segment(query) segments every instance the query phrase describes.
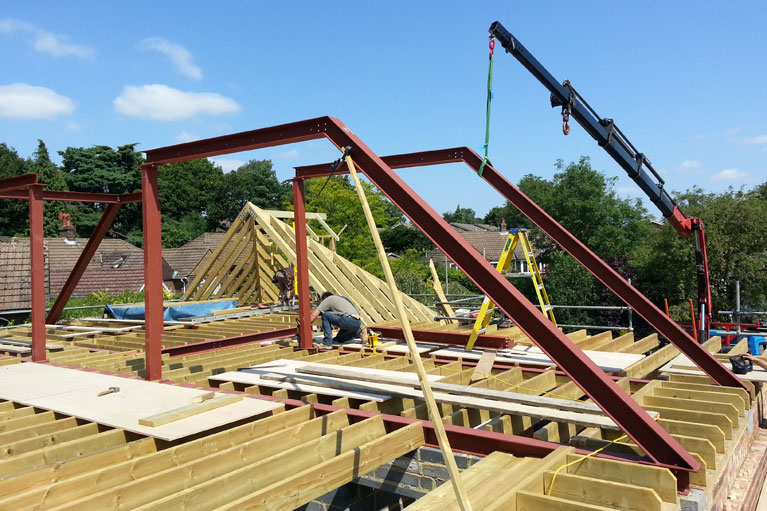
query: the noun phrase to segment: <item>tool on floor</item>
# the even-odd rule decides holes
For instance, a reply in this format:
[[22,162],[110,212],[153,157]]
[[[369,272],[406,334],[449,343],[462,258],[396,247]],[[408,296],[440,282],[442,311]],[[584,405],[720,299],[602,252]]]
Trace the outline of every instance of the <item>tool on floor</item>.
[[751,360],[747,360],[743,355],[735,355],[730,357],[729,357],[732,367],[733,373],[738,374],[746,374],[753,370],[753,363]]
[[109,389],[101,392],[97,394],[97,397],[101,397],[109,394],[116,393],[120,391],[120,387],[116,387],[112,386],[114,387],[109,387]]

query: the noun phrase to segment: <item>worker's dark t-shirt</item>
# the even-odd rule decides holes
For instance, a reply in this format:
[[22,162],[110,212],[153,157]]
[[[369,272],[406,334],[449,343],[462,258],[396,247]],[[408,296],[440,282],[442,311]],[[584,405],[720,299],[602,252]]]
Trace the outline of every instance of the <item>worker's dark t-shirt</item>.
[[322,313],[327,312],[338,315],[338,316],[351,317],[358,319],[361,317],[358,311],[350,301],[344,297],[333,295],[325,299],[318,305],[317,310]]

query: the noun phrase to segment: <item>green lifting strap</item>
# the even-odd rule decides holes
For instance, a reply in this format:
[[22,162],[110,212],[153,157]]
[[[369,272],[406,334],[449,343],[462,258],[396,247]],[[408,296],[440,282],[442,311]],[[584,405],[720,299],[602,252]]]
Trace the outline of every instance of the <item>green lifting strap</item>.
[[493,65],[493,58],[494,40],[491,39],[490,46],[489,67],[488,76],[487,93],[486,116],[486,124],[484,148],[484,156],[477,174],[481,177],[483,173],[485,165],[489,162],[488,155],[489,144],[490,124],[491,103],[493,95],[492,87]]

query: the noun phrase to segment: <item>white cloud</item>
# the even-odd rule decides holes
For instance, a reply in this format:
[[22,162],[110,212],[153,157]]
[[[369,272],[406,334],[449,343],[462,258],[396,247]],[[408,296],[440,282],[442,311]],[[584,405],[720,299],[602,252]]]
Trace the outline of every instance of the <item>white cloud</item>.
[[738,181],[746,179],[749,175],[747,173],[735,168],[730,169],[725,169],[719,172],[710,178],[713,181]]
[[678,169],[682,171],[687,171],[696,169],[702,167],[702,166],[701,162],[693,160],[685,160],[679,165]]
[[759,136],[748,138],[743,141],[743,144],[748,145],[767,145],[767,135],[759,135]]
[[74,111],[75,105],[72,100],[47,88],[21,83],[17,83],[0,87],[0,117],[16,119],[50,119],[61,115],[68,114]]
[[6,18],[0,20],[0,34],[11,35],[18,33],[23,33],[33,35],[32,47],[36,50],[42,53],[46,53],[55,57],[67,57],[72,56],[83,59],[92,58],[95,54],[95,50],[88,46],[77,44],[67,42],[66,36],[57,35],[25,22],[18,20]]
[[127,116],[162,121],[177,121],[189,119],[202,114],[219,115],[240,112],[241,106],[231,99],[216,93],[186,92],[160,84],[151,84],[138,86],[129,85],[124,87],[121,95],[114,99],[113,104],[116,112]]
[[222,158],[209,158],[213,163],[221,167],[225,173],[227,173],[240,167],[246,164],[247,162],[243,160]]
[[196,80],[200,80],[203,76],[201,68],[193,63],[193,59],[192,55],[186,48],[182,46],[159,37],[153,37],[142,40],[139,45],[141,49],[155,51],[169,58],[179,73]]
[[735,135],[742,131],[742,128],[737,127],[737,128],[730,129],[725,131],[721,132],[721,136],[728,137],[734,136]]
[[201,139],[197,136],[184,130],[176,135],[175,139],[179,143],[184,143],[193,141]]

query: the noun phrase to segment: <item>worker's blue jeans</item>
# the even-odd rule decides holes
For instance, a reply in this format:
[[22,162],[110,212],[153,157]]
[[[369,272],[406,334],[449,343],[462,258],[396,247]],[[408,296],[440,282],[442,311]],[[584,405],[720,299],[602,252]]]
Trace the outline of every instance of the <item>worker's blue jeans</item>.
[[[361,321],[351,317],[341,316],[328,312],[322,312],[323,343],[327,346],[332,346],[334,342],[337,344],[345,343],[356,336],[359,336]],[[335,338],[332,337],[332,326],[338,327],[339,331]]]

